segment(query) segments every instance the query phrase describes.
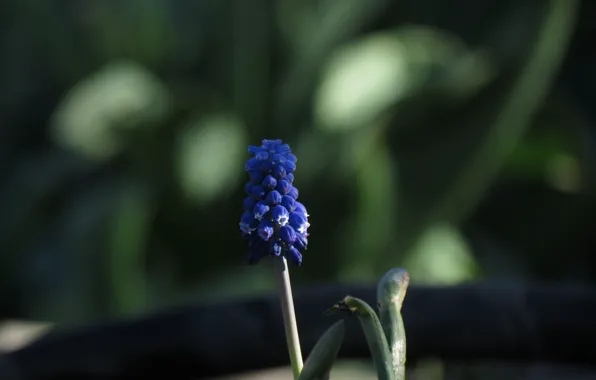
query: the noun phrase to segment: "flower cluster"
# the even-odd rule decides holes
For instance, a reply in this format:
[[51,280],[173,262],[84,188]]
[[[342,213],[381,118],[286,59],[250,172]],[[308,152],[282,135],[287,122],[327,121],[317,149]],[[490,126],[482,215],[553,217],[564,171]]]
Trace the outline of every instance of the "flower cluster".
[[246,162],[245,169],[249,175],[250,180],[245,186],[245,190],[248,196],[244,201],[244,211],[240,223],[240,230],[249,244],[249,263],[254,264],[268,255],[283,256],[295,264],[300,265],[302,261],[302,252],[307,248],[307,240],[308,216],[306,208],[298,200],[298,190],[293,186],[296,158],[292,153],[288,144],[283,144],[281,140],[263,140],[261,146],[249,146],[248,152],[253,156]]

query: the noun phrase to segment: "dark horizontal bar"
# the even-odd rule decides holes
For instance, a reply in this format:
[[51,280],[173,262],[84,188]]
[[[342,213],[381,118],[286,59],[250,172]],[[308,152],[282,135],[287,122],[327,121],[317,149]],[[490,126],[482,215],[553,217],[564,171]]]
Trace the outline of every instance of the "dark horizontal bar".
[[[0,356],[0,379],[10,380],[87,378],[91,379],[134,378],[150,376],[192,378],[225,375],[289,364],[279,301],[273,296],[179,307],[136,319],[130,319],[63,332],[54,331],[22,349]],[[448,287],[411,287],[404,303],[403,311],[407,334],[409,364],[428,357],[467,362],[493,360],[528,363],[537,361],[591,366],[596,364],[596,294],[595,289],[548,286],[531,286],[519,287],[482,284]],[[338,317],[323,317],[323,312],[347,294],[361,298],[375,306],[375,290],[373,286],[321,286],[297,291],[295,301],[304,355],[308,353],[318,338]],[[347,322],[346,338],[339,356],[345,358],[367,358],[370,354],[356,318],[350,317]]]

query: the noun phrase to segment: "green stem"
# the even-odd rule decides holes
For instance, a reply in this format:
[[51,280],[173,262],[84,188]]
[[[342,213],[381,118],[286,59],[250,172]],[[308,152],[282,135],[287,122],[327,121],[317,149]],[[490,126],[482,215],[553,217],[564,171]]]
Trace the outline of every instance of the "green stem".
[[297,380],[303,368],[303,362],[295,314],[288,266],[285,257],[276,260],[275,268],[279,291],[287,343],[294,379]]

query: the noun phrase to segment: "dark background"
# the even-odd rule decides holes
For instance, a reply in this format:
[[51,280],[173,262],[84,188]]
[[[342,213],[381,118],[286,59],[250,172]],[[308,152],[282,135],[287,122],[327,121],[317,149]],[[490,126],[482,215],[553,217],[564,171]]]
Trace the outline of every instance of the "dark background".
[[280,138],[291,145],[298,158],[296,184],[311,216],[309,247],[302,267],[291,272],[296,289],[322,283],[373,283],[390,267],[403,266],[410,270],[413,284],[447,285],[472,281],[544,282],[593,284],[595,278],[596,136],[593,94],[596,84],[593,47],[595,6],[591,1],[558,0],[452,1],[325,0],[65,1],[14,0],[0,4],[0,317],[49,321],[68,326],[144,312],[195,299],[218,299],[272,292],[274,279],[269,262],[252,268],[245,265],[246,247],[237,228],[242,208],[246,148],[265,138]]

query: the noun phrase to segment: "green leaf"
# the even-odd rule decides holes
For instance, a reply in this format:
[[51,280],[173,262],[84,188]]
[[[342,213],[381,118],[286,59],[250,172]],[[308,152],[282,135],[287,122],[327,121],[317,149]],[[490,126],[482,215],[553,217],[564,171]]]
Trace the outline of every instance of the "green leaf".
[[394,31],[379,32],[342,46],[331,56],[323,72],[322,79],[315,94],[315,118],[317,127],[325,131],[336,133],[346,132],[368,127],[387,112],[396,113],[402,121],[411,112],[410,107],[414,100],[422,100],[427,109],[432,98],[449,96],[451,102],[468,98],[489,82],[495,72],[493,66],[484,55],[469,49],[456,37],[448,33],[423,26],[407,26]]
[[299,37],[301,41],[296,40],[296,60],[288,69],[286,75],[276,87],[274,91],[276,102],[274,109],[274,115],[275,125],[296,125],[296,121],[301,119],[300,115],[308,104],[313,90],[313,86],[319,77],[321,67],[329,57],[329,53],[339,45],[348,41],[372,23],[387,10],[390,2],[382,0],[345,0],[340,2],[334,1],[316,2],[317,9],[314,13],[320,15],[320,18],[308,17],[301,27],[305,32]]
[[392,357],[384,331],[378,317],[369,304],[362,300],[351,296],[347,296],[329,311],[342,311],[347,312],[351,315],[357,315],[359,319],[373,358],[379,380],[397,380],[392,364]]
[[129,144],[124,137],[126,133],[143,127],[159,125],[169,112],[170,98],[166,85],[142,64],[128,60],[111,61],[98,71],[88,76],[74,86],[61,102],[52,115],[50,130],[52,139],[59,145],[89,159],[101,161],[110,159],[126,148]]
[[243,152],[247,143],[246,131],[241,120],[233,114],[223,113],[209,113],[184,125],[177,142],[177,153],[178,178],[183,192],[189,199],[201,204],[206,204],[219,197],[226,196],[234,189],[239,176],[243,174]]
[[307,360],[299,377],[299,380],[322,380],[329,379],[329,375],[332,367],[343,341],[345,330],[345,325],[342,319],[330,327],[321,337],[311,352]]
[[[535,13],[539,9],[520,7],[512,16],[518,16],[519,24],[527,24],[528,36],[535,31],[536,37],[526,37],[529,51],[521,58],[513,60],[506,66],[502,67],[499,78],[481,91],[474,99],[464,106],[446,109],[424,110],[426,119],[409,126],[412,133],[389,136],[400,163],[400,191],[397,209],[399,213],[397,222],[400,235],[394,252],[389,251],[388,255],[409,250],[427,227],[439,221],[457,223],[467,216],[481,200],[486,190],[494,180],[520,140],[524,136],[558,72],[572,33],[577,9],[577,1],[552,1],[541,3],[544,13],[541,19]],[[397,117],[401,130],[407,129],[403,125],[407,121]],[[428,136],[434,135],[442,137],[429,142]]]
[[405,380],[406,348],[406,337],[405,328],[401,312],[403,301],[406,295],[410,277],[409,273],[404,268],[393,268],[385,273],[385,274],[380,280],[377,287],[377,307],[379,311],[380,320],[392,357],[392,365],[393,371],[397,380]]

